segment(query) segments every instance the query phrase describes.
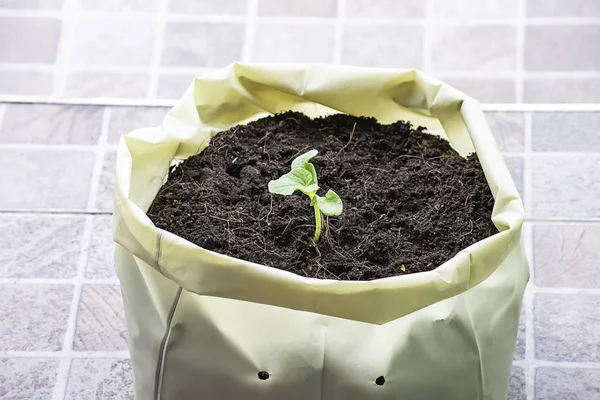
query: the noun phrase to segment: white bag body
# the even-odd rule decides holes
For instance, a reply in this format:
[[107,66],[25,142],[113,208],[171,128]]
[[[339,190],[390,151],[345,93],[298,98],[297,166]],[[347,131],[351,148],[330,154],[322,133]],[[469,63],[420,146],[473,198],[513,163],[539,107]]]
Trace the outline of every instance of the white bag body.
[[[160,127],[137,130],[122,139],[118,152],[114,233],[117,243],[116,265],[123,292],[134,372],[136,399],[352,400],[365,399],[484,399],[505,400],[523,292],[529,276],[527,262],[520,239],[524,208],[477,102],[442,83],[413,70],[389,70],[312,65],[271,66],[235,64],[225,69],[195,80],[178,105],[173,108]],[[316,116],[334,112],[373,116],[385,124],[404,118],[448,139],[463,156],[476,150],[496,202],[492,218],[500,233],[472,245],[433,271],[365,282],[346,282],[312,279],[210,252],[154,226],[145,214],[163,181],[173,160],[185,158],[202,150],[211,136],[232,126],[289,109]]]

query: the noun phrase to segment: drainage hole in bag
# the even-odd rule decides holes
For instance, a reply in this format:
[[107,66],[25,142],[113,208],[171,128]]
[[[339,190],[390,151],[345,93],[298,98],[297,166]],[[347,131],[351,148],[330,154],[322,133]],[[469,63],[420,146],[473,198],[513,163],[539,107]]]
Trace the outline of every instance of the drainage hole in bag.
[[269,379],[269,373],[265,371],[260,371],[258,374],[258,378],[261,380],[265,380]]
[[383,386],[385,382],[385,378],[383,376],[379,376],[376,380],[377,381],[375,381],[378,386]]

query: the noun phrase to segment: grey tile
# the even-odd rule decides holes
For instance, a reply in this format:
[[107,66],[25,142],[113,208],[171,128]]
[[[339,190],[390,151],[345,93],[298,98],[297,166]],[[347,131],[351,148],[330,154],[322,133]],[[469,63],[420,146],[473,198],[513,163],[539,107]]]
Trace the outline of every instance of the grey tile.
[[422,68],[424,55],[423,50],[424,32],[422,27],[409,25],[365,25],[345,24],[343,28],[342,57],[342,62],[346,64],[365,66],[399,68]]
[[507,400],[527,400],[527,395],[525,377],[524,373],[523,368],[513,366],[509,383],[508,393]]
[[485,115],[491,130],[498,145],[500,150],[503,152],[522,152],[524,149],[524,114],[517,112],[486,112]]
[[0,358],[0,399],[23,400],[31,400],[52,399],[53,391],[55,385],[58,366],[58,359],[21,358]]
[[48,10],[57,9],[61,8],[63,4],[63,0],[2,0],[0,3],[0,8],[13,9],[43,9]]
[[85,221],[83,217],[75,216],[58,216],[34,215],[22,216],[6,215],[0,215],[0,278],[73,278],[76,274],[80,255],[81,245],[80,241],[83,233]]
[[526,348],[526,339],[525,304],[522,304],[521,313],[520,313],[518,329],[517,337],[514,354],[513,355],[513,360],[522,360],[525,358]]
[[96,144],[100,135],[103,108],[99,106],[39,104],[22,104],[15,103],[6,105],[6,111],[0,127],[0,143],[26,143],[49,144],[78,144],[91,145]]
[[110,120],[108,126],[108,143],[112,145],[118,144],[120,137],[136,129],[159,126],[168,113],[170,109],[169,107],[156,107],[134,106],[119,106],[111,108]]
[[72,48],[70,62],[71,66],[146,66],[151,63],[154,47],[156,26],[156,22],[149,20],[118,18],[99,18],[81,17],[76,20],[72,42]]
[[535,400],[542,400],[555,399],[566,400],[597,400],[600,396],[600,369],[564,368],[537,368],[535,376]]
[[83,285],[80,303],[73,349],[77,351],[112,351],[127,350],[127,334],[120,288],[118,285],[92,285]]
[[542,1],[536,0],[527,0],[527,16],[532,17],[600,17],[600,3],[596,0],[572,0],[568,1],[560,0],[546,0]]
[[62,349],[63,341],[73,296],[73,285],[49,285],[35,284],[31,285],[19,284],[0,285],[0,325],[0,351],[58,351]]
[[191,85],[195,77],[202,75],[202,72],[197,74],[160,74],[158,84],[157,97],[163,99],[180,99],[186,91]]
[[59,41],[61,33],[61,23],[59,19],[51,18],[32,18],[10,17],[0,17],[0,62],[35,63],[51,64],[55,61]]
[[[110,114],[110,118],[108,126],[108,144],[114,145],[118,143],[121,136],[129,133],[134,129],[158,126],[167,115],[169,108],[163,107],[112,107]],[[184,94],[182,92],[179,97]]]
[[533,113],[532,118],[532,146],[534,151],[562,151],[585,152],[600,152],[600,120],[600,113],[586,113],[570,112],[568,113]]
[[193,1],[185,0],[171,0],[169,6],[169,11],[175,13],[190,14],[213,15],[242,15],[246,14],[248,6],[248,0],[221,0],[217,1],[211,0],[197,0]]
[[0,208],[19,209],[43,209],[50,208],[73,209],[84,209],[88,200],[89,190],[89,183],[91,179],[95,155],[93,151],[55,150],[22,150],[2,149],[0,153],[0,168],[3,172],[0,176],[0,187],[9,188],[0,198]]
[[69,73],[67,77],[67,83],[64,95],[70,97],[105,97],[116,98],[120,97],[129,98],[145,98],[147,93],[150,79],[150,75],[145,73],[132,73],[100,72],[81,71]]
[[256,31],[252,57],[253,61],[262,62],[333,62],[334,34],[335,28],[333,24],[328,25],[318,24],[309,25],[301,24],[258,24]]
[[527,26],[525,33],[525,53],[524,64],[526,70],[543,71],[600,70],[600,54],[597,50],[598,42],[600,38],[600,26],[594,25],[582,25],[580,26]]
[[510,172],[516,187],[522,199],[524,196],[524,191],[523,172],[524,168],[523,167],[524,162],[522,157],[518,156],[505,156],[504,158],[507,166]]
[[441,0],[432,0],[431,12],[437,18],[513,18],[517,16],[518,6],[518,0],[455,0],[451,1]]
[[78,0],[80,8],[86,10],[95,10],[113,12],[126,12],[130,11],[139,12],[156,12],[158,9],[158,0],[105,0],[101,1],[93,0]]
[[421,0],[346,0],[346,16],[353,18],[417,18],[424,17],[425,13],[425,2]]
[[88,261],[85,273],[86,278],[93,279],[105,279],[116,278],[114,262],[115,244],[112,238],[112,216],[96,216],[93,220],[93,227],[91,239],[91,244],[88,251]]
[[552,217],[575,218],[600,217],[600,157],[568,157],[537,157],[532,160],[532,208],[533,217],[538,218]]
[[49,71],[23,70],[3,70],[0,76],[0,93],[15,95],[29,95],[48,96],[52,94],[54,81],[53,82],[54,73]]
[[114,187],[116,155],[116,151],[107,151],[104,156],[103,166],[100,177],[96,201],[96,208],[100,210],[109,211],[113,210],[114,200]]
[[320,17],[335,17],[337,10],[337,0],[314,0],[292,1],[270,0],[258,0],[258,15],[263,16],[284,16],[303,17],[307,16]]
[[238,23],[179,22],[169,22],[166,26],[162,61],[163,65],[203,67],[220,67],[240,60],[244,42],[245,28],[244,24]]
[[438,75],[444,82],[462,91],[466,94],[484,103],[511,103],[516,101],[516,82],[512,79],[505,79],[465,78],[446,78],[442,75]]
[[598,333],[598,324],[600,320],[600,295],[574,294],[557,294],[537,293],[534,299],[534,330],[536,359],[550,361],[587,362],[600,362],[600,337]]
[[66,396],[66,400],[97,399],[126,400],[133,400],[134,396],[133,391],[133,378],[131,361],[127,359],[76,359],[72,361]]
[[533,231],[535,264],[535,281],[537,286],[546,287],[591,288],[600,288],[600,248],[598,244],[600,240],[600,226],[589,224],[559,225],[552,224],[535,226]]
[[439,71],[513,71],[516,67],[516,28],[512,26],[434,26],[432,33],[432,70]]
[[524,82],[524,101],[528,103],[600,103],[600,79],[572,78],[559,79],[533,78],[526,78]]

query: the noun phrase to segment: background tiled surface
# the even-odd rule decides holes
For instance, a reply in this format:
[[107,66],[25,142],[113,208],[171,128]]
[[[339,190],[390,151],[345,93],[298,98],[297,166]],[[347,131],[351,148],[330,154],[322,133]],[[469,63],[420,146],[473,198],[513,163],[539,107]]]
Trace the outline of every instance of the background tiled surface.
[[0,94],[62,98],[126,98],[152,100],[179,98],[194,76],[236,61],[275,62],[322,62],[369,66],[418,68],[431,73],[486,103],[600,103],[600,2],[596,0],[222,0],[0,0]]
[[[155,102],[179,98],[195,76],[235,61],[274,62],[321,62],[367,66],[420,68],[486,103],[600,103],[600,0],[111,0],[0,0],[0,97],[63,99],[82,98],[82,102]],[[0,103],[0,330],[0,399],[132,399],[132,378],[120,292],[112,261],[114,246],[110,237],[114,159],[119,136],[135,128],[159,124],[167,108],[119,106]],[[521,112],[491,111],[486,115],[526,206],[528,218],[523,233],[533,272],[523,304],[508,400],[578,399],[600,399],[600,170],[600,112]]]
[[[52,105],[0,103],[0,187],[0,355],[0,398],[53,399],[131,399],[131,370],[127,351],[123,309],[112,260],[114,246],[110,236],[114,155],[118,137],[134,128],[157,125],[168,110],[163,107],[123,107]],[[600,249],[600,145],[597,139],[600,112],[524,112],[488,111],[486,115],[524,200],[528,217],[524,231],[524,237],[532,268],[532,279],[526,293],[515,352],[509,399],[598,399],[600,390]]]

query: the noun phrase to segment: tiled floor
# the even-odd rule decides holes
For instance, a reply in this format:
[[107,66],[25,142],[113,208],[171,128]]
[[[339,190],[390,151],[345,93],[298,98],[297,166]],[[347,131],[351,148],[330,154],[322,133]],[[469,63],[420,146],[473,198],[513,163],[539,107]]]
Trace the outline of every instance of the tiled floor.
[[[156,125],[166,112],[167,108],[21,104],[0,104],[0,205],[0,389],[0,399],[132,399],[131,375],[126,344],[126,333],[118,283],[113,270],[110,225],[112,172],[117,137],[135,127]],[[488,119],[524,199],[528,214],[525,237],[533,267],[533,278],[527,292],[516,351],[509,399],[598,399],[600,391],[600,251],[600,138],[600,113],[578,112],[487,112]]]
[[0,94],[60,98],[127,98],[152,100],[179,98],[194,75],[237,61],[324,62],[374,66],[418,68],[431,73],[486,103],[600,103],[600,0],[217,0],[0,0]]

